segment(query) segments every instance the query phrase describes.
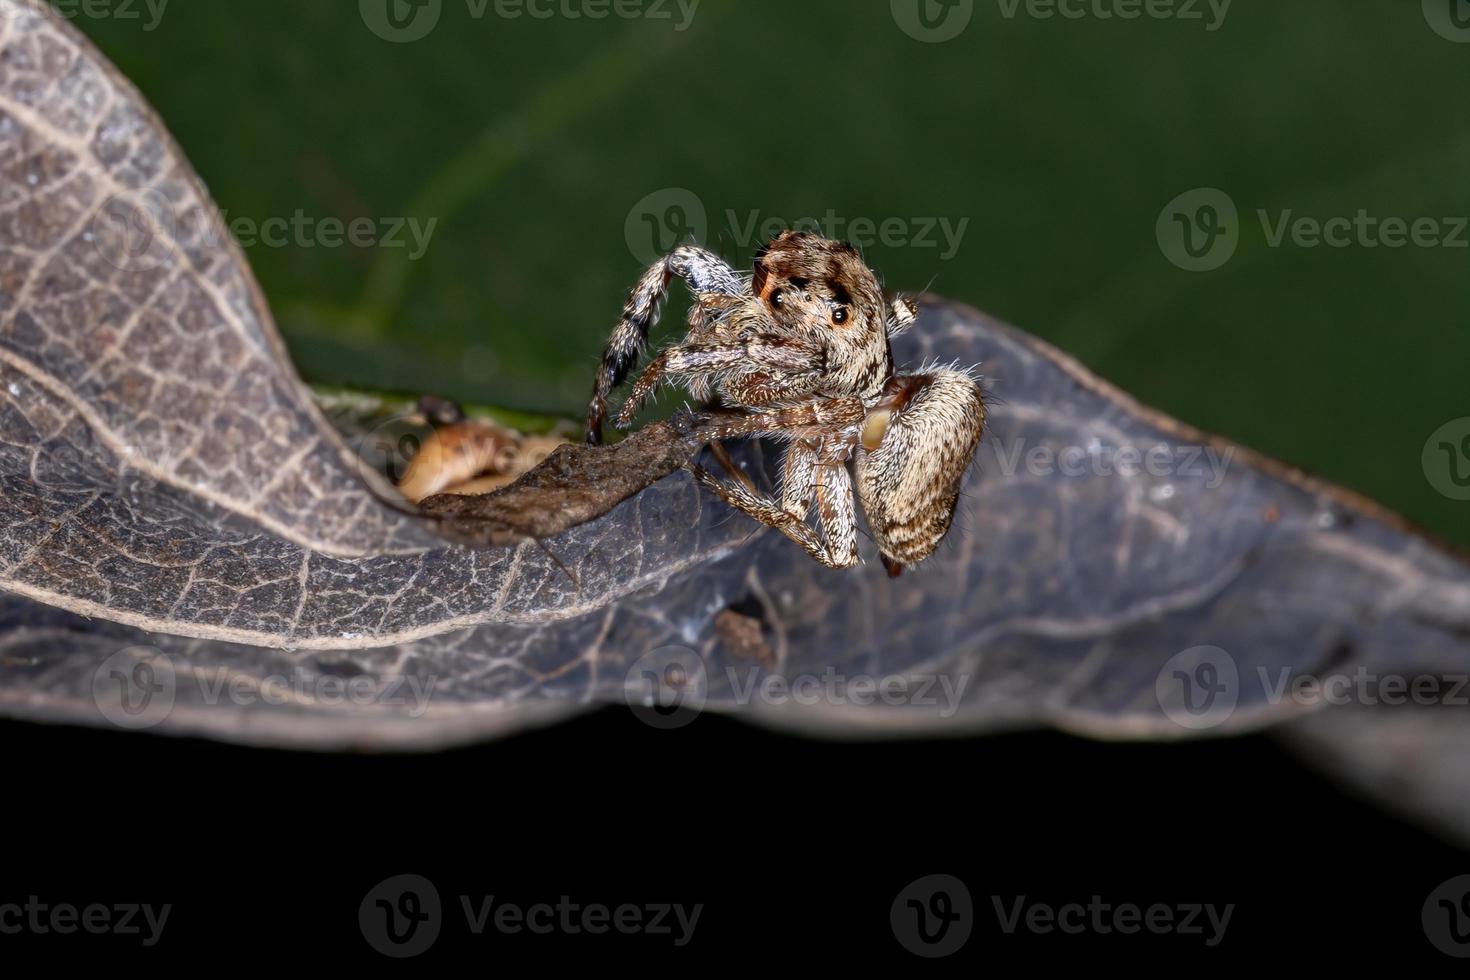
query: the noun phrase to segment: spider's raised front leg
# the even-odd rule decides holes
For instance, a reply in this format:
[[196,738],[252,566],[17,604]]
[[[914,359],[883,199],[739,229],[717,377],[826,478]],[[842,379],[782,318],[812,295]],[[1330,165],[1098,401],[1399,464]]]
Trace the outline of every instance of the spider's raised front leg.
[[626,302],[621,319],[612,332],[603,354],[587,413],[587,441],[593,445],[601,442],[608,394],[620,384],[638,361],[672,277],[677,276],[686,282],[692,292],[739,295],[745,288],[740,276],[723,260],[710,251],[694,245],[682,245],[652,265],[639,280]]

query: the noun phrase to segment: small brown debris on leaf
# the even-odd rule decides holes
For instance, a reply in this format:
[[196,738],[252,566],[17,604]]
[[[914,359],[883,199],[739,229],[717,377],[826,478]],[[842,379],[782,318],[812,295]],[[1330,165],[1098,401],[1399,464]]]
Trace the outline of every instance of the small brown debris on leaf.
[[405,497],[415,502],[486,473],[502,473],[511,466],[519,452],[519,435],[484,420],[466,420],[436,428],[424,438],[419,450],[410,461],[397,487]]
[[399,491],[415,504],[438,493],[471,495],[488,493],[508,485],[541,462],[567,440],[548,436],[526,436],[484,418],[467,418],[458,403],[434,396],[424,396],[419,403],[419,412],[432,428],[411,460],[398,484]]
[[766,670],[775,669],[777,662],[776,654],[764,636],[761,620],[739,612],[732,608],[726,608],[716,615],[713,624],[717,635],[726,648],[737,657],[754,662]]
[[475,497],[442,492],[420,502],[423,514],[437,518],[438,533],[461,543],[495,547],[548,538],[605,514],[619,504],[685,464],[701,448],[694,415],[681,411],[667,422],[654,422],[613,445],[562,444],[528,472],[505,487]]

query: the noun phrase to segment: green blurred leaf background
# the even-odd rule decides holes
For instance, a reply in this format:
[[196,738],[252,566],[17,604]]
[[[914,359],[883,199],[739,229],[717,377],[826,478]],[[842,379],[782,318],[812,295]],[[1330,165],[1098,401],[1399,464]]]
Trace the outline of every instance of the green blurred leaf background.
[[[389,42],[369,28],[372,2],[411,16],[408,0],[171,0],[152,29],[142,0],[138,18],[79,16],[75,20],[155,104],[231,220],[306,217],[436,220],[427,250],[254,244],[247,250],[300,370],[309,380],[440,394],[528,410],[579,414],[599,349],[636,274],[640,201],[664,218],[670,188],[688,189],[707,216],[707,242],[742,265],[749,262],[748,224],[826,216],[902,222],[902,238],[864,249],[892,288],[933,290],[979,306],[1064,348],[1148,404],[1364,491],[1457,542],[1470,546],[1470,505],[1435,491],[1420,459],[1431,432],[1470,411],[1470,248],[1271,247],[1256,210],[1302,216],[1452,217],[1469,215],[1470,47],[1431,29],[1435,3],[1470,22],[1465,0],[1237,0],[1218,23],[1206,0],[1191,5],[1202,19],[1098,17],[1090,0],[1081,19],[1033,16],[1024,0],[974,0],[971,21],[954,40],[927,44],[900,28],[902,0],[699,0],[690,22],[674,0],[643,0],[643,17],[587,18],[587,0],[536,0],[554,17],[506,16],[494,1],[442,0],[435,29],[412,43]],[[1239,251],[1214,271],[1184,272],[1165,257],[1154,228],[1169,201],[1197,186],[1223,189],[1240,209]],[[939,218],[964,229],[956,249],[910,240]]]

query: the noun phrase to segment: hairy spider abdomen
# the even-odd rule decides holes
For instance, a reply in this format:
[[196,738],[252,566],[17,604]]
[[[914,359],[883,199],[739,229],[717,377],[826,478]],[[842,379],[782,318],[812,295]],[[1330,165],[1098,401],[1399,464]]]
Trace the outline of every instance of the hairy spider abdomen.
[[857,490],[875,542],[882,554],[901,564],[913,564],[931,555],[950,528],[964,475],[972,460],[984,429],[985,412],[981,388],[967,371],[935,367],[914,375],[898,376],[890,381],[882,399],[870,410],[857,453],[855,467]]

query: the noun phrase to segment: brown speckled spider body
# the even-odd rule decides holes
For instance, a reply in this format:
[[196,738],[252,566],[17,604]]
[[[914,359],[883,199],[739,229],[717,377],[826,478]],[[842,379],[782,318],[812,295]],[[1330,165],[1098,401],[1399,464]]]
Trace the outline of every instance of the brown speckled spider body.
[[[629,427],[638,409],[666,379],[684,385],[696,400],[716,408],[702,433],[717,448],[719,439],[747,435],[774,435],[788,440],[778,501],[763,497],[736,471],[740,484],[727,484],[695,464],[689,467],[701,483],[730,505],[798,542],[818,561],[832,568],[850,567],[858,562],[855,499],[860,500],[883,560],[892,575],[932,554],[952,523],[961,483],[984,430],[985,412],[981,390],[969,372],[931,364],[910,375],[895,372],[889,339],[915,322],[916,303],[901,299],[886,305],[877,278],[852,246],[805,232],[786,232],[758,252],[748,281],[707,249],[683,245],[652,266],[637,283],[605,350],[588,413],[588,442],[600,443],[608,396],[635,367],[672,277],[682,278],[694,295],[686,338],[658,354],[636,381],[616,420],[619,427]],[[805,522],[815,502],[822,534]]]

